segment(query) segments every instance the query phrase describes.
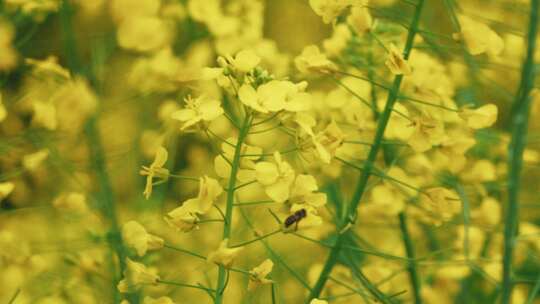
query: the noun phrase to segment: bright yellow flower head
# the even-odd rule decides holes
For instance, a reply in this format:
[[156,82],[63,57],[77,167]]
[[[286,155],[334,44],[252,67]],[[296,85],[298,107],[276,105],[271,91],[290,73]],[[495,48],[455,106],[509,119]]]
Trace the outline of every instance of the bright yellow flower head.
[[408,63],[404,58],[402,53],[397,48],[394,44],[391,44],[387,59],[385,63],[389,70],[395,75],[409,75],[413,73]]
[[459,113],[461,117],[466,121],[468,127],[475,129],[480,129],[490,127],[496,122],[498,114],[498,109],[496,105],[492,104],[487,104],[476,109],[465,108]]
[[265,189],[265,193],[273,200],[277,202],[284,202],[289,198],[290,192],[290,188],[295,178],[295,174],[293,169],[290,164],[282,160],[280,153],[276,151],[274,154],[274,162],[268,162],[264,161],[258,162],[255,166],[256,176],[257,180]]
[[122,235],[124,242],[127,246],[132,248],[136,251],[139,256],[144,256],[148,250],[154,250],[162,248],[164,243],[163,239],[154,235],[147,233],[146,229],[142,225],[135,221],[129,221],[123,225],[122,230]]
[[125,293],[133,291],[138,289],[144,285],[153,285],[157,284],[158,280],[160,279],[158,275],[149,270],[146,266],[140,263],[132,261],[131,259],[127,258],[126,261],[126,268],[124,271],[124,279],[118,283],[117,288],[120,292]]
[[173,113],[172,113],[171,117],[176,120],[180,121],[184,123],[181,128],[182,131],[200,122],[204,121],[209,122],[219,117],[224,113],[223,109],[219,100],[212,99],[202,96],[194,99],[189,96],[185,99],[186,107]]
[[250,270],[249,282],[248,283],[248,290],[253,290],[261,285],[274,283],[273,281],[266,278],[267,276],[272,270],[274,263],[269,259],[267,259],[258,266]]
[[310,302],[310,304],[328,304],[328,302],[324,300],[314,299],[313,298]]
[[218,249],[208,254],[207,259],[208,263],[214,263],[228,267],[232,266],[234,260],[237,256],[243,249],[243,247],[233,248],[228,248],[228,239],[224,239],[220,244]]
[[169,170],[163,167],[166,162],[168,157],[168,153],[166,149],[160,146],[157,150],[154,160],[150,167],[142,166],[142,170],[140,171],[140,175],[147,176],[145,189],[143,193],[146,199],[150,199],[149,198],[152,192],[153,182],[153,178],[158,178],[163,180],[167,180],[169,176]]
[[314,45],[311,45],[304,48],[301,54],[294,60],[296,68],[302,73],[307,74],[315,72],[324,73],[329,73],[337,70],[337,66],[331,61],[327,58],[325,54],[321,53],[318,47]]

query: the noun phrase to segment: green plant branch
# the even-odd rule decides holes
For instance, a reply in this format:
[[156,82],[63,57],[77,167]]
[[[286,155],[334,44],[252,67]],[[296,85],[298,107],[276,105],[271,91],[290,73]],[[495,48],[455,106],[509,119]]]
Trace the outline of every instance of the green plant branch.
[[[238,141],[237,141],[231,166],[231,171],[227,188],[227,197],[223,233],[222,239],[230,239],[234,203],[238,170],[239,170],[242,147],[249,132],[253,117],[246,113],[242,126],[239,131]],[[220,264],[218,272],[217,292],[214,301],[215,304],[219,304],[223,302],[223,297],[226,275],[226,270],[224,266]]]
[[529,21],[527,54],[523,65],[520,86],[518,90],[512,110],[511,129],[511,140],[508,149],[508,183],[507,187],[508,195],[508,203],[504,223],[504,241],[502,291],[502,298],[501,303],[506,304],[511,303],[512,287],[512,270],[513,254],[515,243],[515,237],[518,231],[519,219],[519,194],[521,183],[520,179],[523,162],[523,155],[527,141],[527,136],[529,115],[532,99],[530,94],[534,86],[535,75],[534,62],[538,29],[538,16],[540,8],[540,0],[531,0]]
[[412,286],[414,299],[414,304],[422,304],[421,292],[421,284],[419,275],[417,271],[415,261],[414,263],[415,255],[414,246],[408,230],[407,219],[406,215],[403,211],[397,216],[399,217],[400,227],[402,237],[408,259],[412,259],[408,263],[408,268],[409,278]]
[[[340,220],[337,231],[341,231],[355,220],[358,206],[366,188],[374,164],[377,158],[388,122],[394,105],[397,100],[404,75],[397,75],[394,80],[392,88],[389,93],[385,107],[379,118],[376,131],[373,145],[369,152],[365,167],[366,170],[362,171],[352,198],[347,210],[345,219]],[[344,239],[345,233],[340,233],[337,237],[334,245],[329,254],[322,271],[307,299],[307,304],[312,299],[318,297],[322,291],[330,273],[333,268],[337,263]],[[413,46],[425,0],[420,0],[417,4],[408,34],[403,54],[404,59],[408,60]]]

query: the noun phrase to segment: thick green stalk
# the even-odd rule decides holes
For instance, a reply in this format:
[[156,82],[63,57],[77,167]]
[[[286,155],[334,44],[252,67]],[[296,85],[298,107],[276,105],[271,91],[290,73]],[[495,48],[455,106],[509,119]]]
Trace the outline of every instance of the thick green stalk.
[[[356,218],[357,208],[364,193],[369,179],[372,173],[372,168],[377,158],[378,153],[382,145],[383,137],[391,115],[393,107],[398,97],[403,75],[397,75],[394,80],[391,90],[390,90],[384,110],[380,115],[373,144],[369,152],[368,157],[365,163],[365,167],[357,183],[353,197],[348,207],[345,219],[338,223],[338,231],[340,231],[352,222]],[[338,235],[335,244],[331,250],[319,277],[308,297],[307,302],[319,296],[327,280],[330,273],[334,266],[338,261],[340,251],[341,251],[345,233]],[[403,55],[405,60],[409,58],[417,31],[421,15],[425,0],[420,0],[417,5],[415,11],[408,35]]]
[[536,49],[536,42],[538,30],[538,15],[540,7],[540,0],[531,0],[527,54],[523,66],[520,86],[518,90],[513,108],[511,127],[511,140],[508,150],[508,202],[507,209],[505,213],[504,240],[503,270],[502,293],[502,303],[507,304],[511,302],[512,286],[511,276],[515,238],[518,229],[519,219],[519,193],[521,184],[520,179],[523,160],[523,154],[527,140],[528,123],[531,101],[530,93],[534,85],[535,72],[534,67],[534,57]]
[[[230,176],[228,185],[224,227],[223,230],[223,239],[230,239],[232,219],[237,178],[237,175],[239,168],[242,151],[242,146],[249,131],[252,120],[250,115],[246,114],[243,124],[240,130],[238,140],[236,144],[232,163]],[[226,270],[224,266],[220,265],[219,267],[218,280],[216,291],[216,295],[214,303],[217,304],[222,303],[226,276]]]
[[406,215],[403,211],[399,215],[400,228],[407,256],[410,260],[408,263],[409,280],[410,279],[413,288],[414,302],[416,304],[421,304],[422,302],[420,291],[421,287],[420,279],[417,271],[414,259],[415,259],[415,253],[412,240],[408,231],[407,220]]

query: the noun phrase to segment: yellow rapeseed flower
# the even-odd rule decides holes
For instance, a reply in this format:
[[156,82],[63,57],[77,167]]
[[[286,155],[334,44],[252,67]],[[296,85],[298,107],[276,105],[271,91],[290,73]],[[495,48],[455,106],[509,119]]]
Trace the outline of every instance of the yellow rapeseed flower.
[[209,98],[202,96],[194,99],[189,96],[184,100],[186,104],[185,108],[172,113],[171,117],[176,120],[183,122],[181,129],[182,131],[202,121],[210,122],[220,116],[224,113],[223,109],[219,100]]
[[122,237],[126,246],[133,248],[139,256],[144,256],[148,250],[154,250],[162,248],[164,244],[164,240],[163,239],[152,234],[147,233],[146,229],[139,223],[135,221],[129,221],[123,225],[122,230]]
[[165,148],[160,146],[157,150],[154,160],[149,167],[143,166],[140,172],[141,175],[146,176],[146,185],[143,194],[148,200],[152,192],[153,183],[153,179],[157,178],[161,179],[165,181],[169,178],[169,170],[163,167],[166,162],[168,157],[168,153]]
[[221,265],[225,267],[229,267],[233,265],[234,260],[237,256],[243,249],[243,247],[233,248],[228,248],[228,239],[224,239],[220,244],[217,250],[210,252],[207,257],[207,261],[210,263],[215,263]]
[[269,259],[267,259],[258,266],[249,271],[250,273],[248,285],[248,290],[253,290],[261,285],[274,283],[273,281],[266,278],[267,276],[272,270],[274,263]]
[[391,72],[395,75],[409,75],[413,73],[408,63],[404,58],[402,53],[396,48],[395,44],[391,44],[390,47],[387,59],[386,58],[385,64]]
[[131,259],[127,258],[126,261],[126,268],[123,273],[124,277],[118,284],[117,287],[118,290],[123,293],[127,293],[136,290],[145,285],[156,285],[160,277],[152,271],[147,268],[144,264],[132,261]]

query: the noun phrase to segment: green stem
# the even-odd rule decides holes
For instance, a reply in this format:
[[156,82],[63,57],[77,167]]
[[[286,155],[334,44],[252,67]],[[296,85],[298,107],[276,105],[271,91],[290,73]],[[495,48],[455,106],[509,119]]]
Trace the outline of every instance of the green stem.
[[[239,132],[238,140],[236,144],[231,167],[231,172],[228,185],[224,227],[222,239],[230,239],[232,221],[235,193],[236,189],[237,175],[239,168],[242,150],[242,146],[249,132],[250,126],[253,118],[249,115],[246,115],[242,126]],[[220,265],[218,275],[217,290],[214,302],[215,304],[219,304],[223,302],[223,297],[226,275],[226,270],[224,266]]]
[[[368,155],[365,168],[359,179],[352,199],[347,209],[346,218],[338,223],[338,231],[340,231],[353,221],[356,217],[358,206],[366,188],[375,161],[379,152],[384,135],[387,126],[395,103],[397,99],[403,78],[403,75],[397,75],[394,80],[393,85],[389,93],[384,110],[380,115],[373,144]],[[337,238],[334,246],[331,250],[320,275],[310,293],[307,300],[307,303],[313,299],[318,297],[322,291],[332,269],[337,264],[345,234],[339,234]],[[425,0],[420,0],[416,7],[414,15],[408,35],[403,55],[405,60],[408,60],[413,46]]]
[[279,229],[274,231],[258,237],[257,238],[234,245],[228,246],[231,248],[236,248],[245,246],[258,241],[261,240],[265,239],[271,236],[281,232],[284,230],[280,229]]
[[406,214],[402,211],[399,215],[400,228],[406,252],[408,258],[411,259],[408,263],[408,268],[409,276],[413,290],[414,299],[414,303],[421,304],[422,302],[420,290],[421,290],[421,285],[419,276],[416,267],[414,260],[415,258],[415,253],[412,240],[410,236],[408,230]]
[[512,121],[512,135],[508,150],[509,151],[508,170],[508,205],[505,213],[504,232],[503,276],[502,285],[502,299],[501,303],[506,304],[511,302],[512,287],[511,274],[512,270],[513,252],[515,244],[515,237],[518,229],[519,219],[519,201],[520,179],[523,160],[523,154],[527,140],[528,123],[531,101],[530,93],[534,85],[535,72],[534,67],[534,57],[536,50],[536,43],[538,28],[538,14],[540,7],[540,0],[531,0],[527,55],[522,70],[522,74],[520,86],[513,106]]
[[210,292],[216,292],[216,291],[210,288],[203,287],[203,286],[187,284],[183,283],[170,281],[163,280],[159,280],[156,282],[163,284],[172,285],[176,286],[183,287],[198,289]]

